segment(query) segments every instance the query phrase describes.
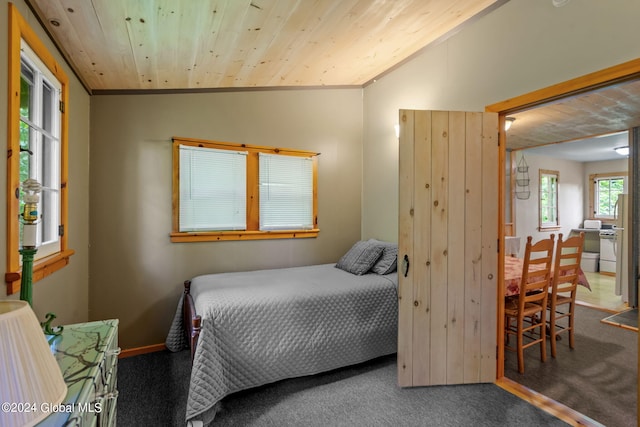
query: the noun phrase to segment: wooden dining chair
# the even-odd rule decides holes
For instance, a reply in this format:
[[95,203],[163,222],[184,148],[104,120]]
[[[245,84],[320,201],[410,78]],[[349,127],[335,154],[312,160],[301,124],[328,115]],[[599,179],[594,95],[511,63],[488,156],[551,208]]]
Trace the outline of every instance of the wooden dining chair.
[[[559,333],[568,331],[569,337],[569,348],[574,349],[574,340],[575,302],[585,233],[581,232],[578,236],[570,237],[562,242],[562,234],[559,235],[556,247],[552,279],[547,304],[549,312],[548,324],[551,346],[551,356],[556,358],[556,343]],[[560,322],[561,319],[567,319]]]
[[[532,236],[527,236],[519,295],[505,298],[505,349],[517,352],[518,371],[524,374],[524,349],[539,344],[541,361],[546,361],[546,317],[548,293],[550,283],[555,234],[551,234],[548,239],[543,239],[532,245]],[[516,335],[516,348],[509,345],[509,335]],[[515,319],[515,325],[511,324]]]

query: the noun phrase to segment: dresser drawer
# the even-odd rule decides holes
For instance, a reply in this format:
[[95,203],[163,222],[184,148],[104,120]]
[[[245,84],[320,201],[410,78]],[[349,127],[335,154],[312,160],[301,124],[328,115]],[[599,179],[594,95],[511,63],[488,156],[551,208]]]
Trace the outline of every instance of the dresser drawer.
[[118,320],[105,320],[64,326],[63,333],[57,337],[49,337],[50,348],[59,365],[68,388],[67,396],[58,409],[38,425],[56,427],[64,425],[83,426],[115,426],[116,420],[117,388],[117,363],[120,350],[118,346]]

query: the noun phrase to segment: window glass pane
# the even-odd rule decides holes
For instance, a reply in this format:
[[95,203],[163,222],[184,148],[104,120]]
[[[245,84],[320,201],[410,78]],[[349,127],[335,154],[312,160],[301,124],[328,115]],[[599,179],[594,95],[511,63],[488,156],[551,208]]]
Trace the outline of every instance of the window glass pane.
[[[32,105],[35,92],[33,89],[34,73],[32,69],[25,63],[21,61],[20,103],[20,114],[21,120],[19,124],[20,151],[19,158],[19,182],[22,182],[31,176],[31,166],[32,158],[29,153],[32,152],[31,147],[31,142],[35,136],[35,130],[28,124],[33,122],[32,114],[33,110]],[[22,213],[24,206],[23,192],[20,189],[19,206],[19,212]],[[22,242],[23,232],[23,225],[22,221],[18,221],[19,235],[19,242]]]
[[595,196],[596,200],[596,216],[613,217],[616,203],[619,194],[623,193],[624,187],[624,177],[616,177],[614,178],[609,178],[597,179],[595,188],[596,192]]
[[598,215],[610,215],[609,209],[610,203],[610,190],[609,186],[610,182],[608,179],[603,179],[598,181]]
[[259,158],[260,202],[260,230],[313,229],[313,163],[311,158],[260,153]]
[[42,143],[40,149],[40,153],[42,160],[41,164],[40,177],[39,181],[44,188],[55,190],[59,188],[59,179],[60,175],[59,162],[55,160],[60,158],[59,141],[43,134]]
[[20,117],[31,120],[32,103],[33,83],[34,80],[33,71],[22,62],[21,71],[20,103]]
[[53,242],[58,239],[58,226],[59,222],[58,218],[59,208],[58,210],[59,202],[59,191],[43,190],[40,196],[40,208],[42,212],[47,214],[42,216],[41,222],[42,226],[40,229],[40,236],[41,244],[45,244]]
[[179,217],[180,231],[199,231],[246,230],[246,152],[212,149],[180,145],[180,202]]
[[20,124],[20,150],[19,173],[19,181],[21,182],[29,177],[30,163],[30,157],[29,153],[31,145],[30,143],[31,139],[32,131],[31,127],[25,123],[21,121]]
[[40,230],[40,236],[42,244],[58,240],[58,226],[60,223],[60,198],[59,200],[60,176],[60,145],[59,140],[43,135],[42,142],[39,152],[42,160],[40,166],[39,175],[42,188],[40,210],[42,214],[42,226]]
[[[40,216],[38,224],[36,244],[38,248],[37,258],[45,257],[60,250],[60,238],[58,230],[61,220],[60,178],[61,168],[60,131],[60,114],[57,108],[61,85],[32,50],[23,43],[21,56],[20,131],[20,162],[19,181],[22,182],[28,178],[36,179],[42,186],[38,211]],[[21,191],[20,213],[24,204]],[[20,240],[22,237],[22,225],[19,220]]]
[[540,189],[539,193],[540,211],[540,226],[554,226],[558,225],[558,212],[557,208],[558,204],[558,178],[556,174],[541,173],[540,178]]
[[44,130],[50,133],[53,133],[53,125],[55,117],[55,107],[54,109],[55,95],[53,89],[47,82],[43,82],[42,87],[42,123],[41,125]]

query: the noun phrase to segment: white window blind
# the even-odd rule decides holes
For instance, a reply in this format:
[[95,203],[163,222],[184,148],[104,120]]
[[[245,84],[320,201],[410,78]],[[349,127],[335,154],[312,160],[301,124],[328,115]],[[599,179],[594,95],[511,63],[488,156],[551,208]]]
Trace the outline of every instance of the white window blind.
[[180,202],[179,217],[180,231],[197,231],[246,230],[246,160],[247,152],[204,148],[184,145],[180,145]]
[[260,212],[260,230],[276,230],[313,229],[313,160],[308,157],[291,156],[260,153],[259,158]]

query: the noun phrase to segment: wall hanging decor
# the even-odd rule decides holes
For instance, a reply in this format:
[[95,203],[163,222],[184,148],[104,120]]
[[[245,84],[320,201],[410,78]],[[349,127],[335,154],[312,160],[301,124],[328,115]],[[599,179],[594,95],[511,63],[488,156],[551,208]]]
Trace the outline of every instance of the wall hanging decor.
[[529,199],[530,195],[529,183],[530,183],[529,173],[528,170],[529,168],[524,156],[522,156],[519,161],[516,168],[516,189],[515,194],[517,199],[524,200]]

